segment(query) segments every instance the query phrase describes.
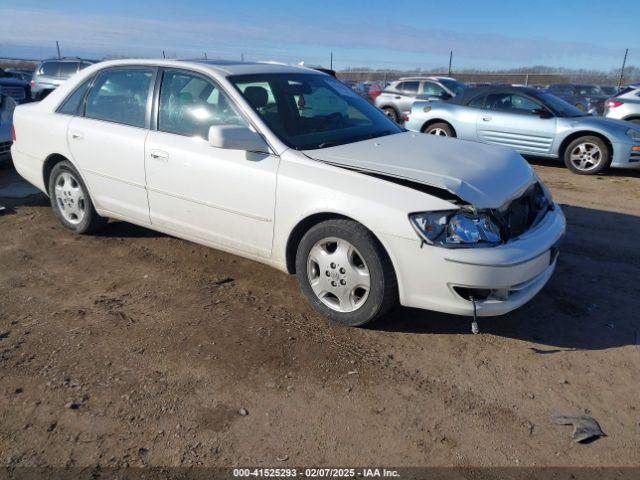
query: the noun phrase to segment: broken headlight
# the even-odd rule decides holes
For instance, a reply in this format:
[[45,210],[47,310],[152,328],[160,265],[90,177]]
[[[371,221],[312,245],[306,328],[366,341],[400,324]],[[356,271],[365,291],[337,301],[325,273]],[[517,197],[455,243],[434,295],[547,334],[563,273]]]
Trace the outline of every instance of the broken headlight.
[[457,210],[453,211],[427,212],[410,214],[409,218],[412,225],[422,240],[429,244],[451,248],[470,246],[492,246],[500,244],[502,241],[499,229],[487,213],[474,213]]

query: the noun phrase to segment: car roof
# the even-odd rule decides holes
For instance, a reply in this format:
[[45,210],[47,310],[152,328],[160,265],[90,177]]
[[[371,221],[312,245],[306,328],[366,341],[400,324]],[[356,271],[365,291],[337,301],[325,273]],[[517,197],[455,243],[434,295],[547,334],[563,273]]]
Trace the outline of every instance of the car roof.
[[212,71],[223,77],[235,75],[267,74],[284,73],[301,73],[321,75],[326,75],[317,70],[308,67],[296,66],[273,62],[245,62],[229,60],[215,60],[193,59],[180,60],[170,59],[120,59],[104,61],[97,64],[101,68],[118,66],[141,65],[148,65],[178,68],[185,68],[191,66]]
[[482,86],[474,88],[465,89],[462,93],[454,97],[447,102],[465,105],[470,101],[481,95],[496,94],[522,94],[537,98],[540,98],[540,95],[544,93],[536,89],[527,87],[499,86],[490,85],[492,86]]

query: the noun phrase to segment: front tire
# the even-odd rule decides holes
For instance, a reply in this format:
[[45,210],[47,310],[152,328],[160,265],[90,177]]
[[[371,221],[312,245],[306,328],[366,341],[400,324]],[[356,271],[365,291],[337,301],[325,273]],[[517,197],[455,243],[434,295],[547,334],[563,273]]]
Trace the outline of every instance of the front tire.
[[583,136],[572,141],[565,150],[564,155],[564,162],[568,169],[574,173],[585,175],[594,175],[602,172],[608,167],[611,161],[611,152],[607,144],[601,138],[593,136]]
[[439,123],[434,123],[428,126],[424,129],[424,133],[437,136],[450,137],[455,137],[452,127],[448,123],[442,122],[437,122]]
[[370,231],[355,221],[344,219],[338,219],[322,222],[312,227],[303,237],[298,246],[296,257],[296,274],[302,291],[309,302],[317,311],[330,319],[347,326],[360,326],[379,318],[390,310],[397,301],[398,294],[395,273],[388,257],[384,249]]
[[87,189],[80,175],[70,162],[63,161],[56,164],[51,171],[48,188],[52,208],[59,222],[67,229],[78,234],[88,234],[97,231],[107,223],[107,219],[99,216],[95,210]]

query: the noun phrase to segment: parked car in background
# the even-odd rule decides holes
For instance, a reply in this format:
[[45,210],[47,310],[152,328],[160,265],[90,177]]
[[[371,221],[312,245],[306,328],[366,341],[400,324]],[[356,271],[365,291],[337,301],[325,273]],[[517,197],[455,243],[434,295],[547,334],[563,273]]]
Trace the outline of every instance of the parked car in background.
[[606,101],[604,115],[608,118],[624,120],[639,124],[640,122],[640,84],[628,86],[621,91],[616,95]]
[[389,84],[383,81],[373,81],[370,83],[369,90],[369,97],[372,102],[375,102],[376,99],[381,93],[388,85]]
[[461,93],[467,88],[466,85],[452,78],[446,77],[406,77],[393,82],[380,93],[375,100],[375,105],[382,109],[388,117],[396,122],[400,122],[404,112],[408,112],[417,97],[427,100],[447,100]]
[[621,90],[616,86],[599,85],[600,90],[606,95],[610,97],[615,95]]
[[33,76],[34,71],[32,70],[20,69],[6,69],[5,72],[8,73],[14,77],[24,81],[30,82]]
[[0,93],[0,163],[4,163],[11,158],[10,154],[10,150],[12,143],[12,121],[14,110],[17,104],[12,97]]
[[555,84],[549,86],[548,91],[559,97],[572,105],[579,110],[594,115],[602,115],[604,108],[604,102],[607,97],[596,85]]
[[96,62],[95,61],[73,57],[65,57],[58,59],[50,59],[42,61],[36,68],[31,81],[31,91],[32,97],[36,100],[41,100],[45,97],[74,74]]
[[0,68],[0,93],[13,98],[18,103],[30,102],[31,94],[29,82],[17,78]]
[[361,325],[385,314],[395,303],[461,315],[499,316],[524,304],[539,292],[555,270],[559,242],[565,233],[565,216],[531,167],[514,150],[467,144],[406,131],[333,77],[307,68],[279,65],[151,60],[119,60],[91,66],[41,101],[18,107],[14,115],[15,137],[12,153],[17,172],[50,196],[53,212],[64,227],[73,233],[90,233],[105,225],[109,216],[246,257],[297,275],[302,293],[319,313],[346,325]]
[[511,147],[523,154],[562,159],[571,172],[582,174],[596,174],[609,167],[630,168],[640,168],[640,128],[626,122],[587,115],[561,99],[550,93],[527,88],[507,87],[488,87],[470,90],[448,102],[415,101],[405,128],[430,134]]

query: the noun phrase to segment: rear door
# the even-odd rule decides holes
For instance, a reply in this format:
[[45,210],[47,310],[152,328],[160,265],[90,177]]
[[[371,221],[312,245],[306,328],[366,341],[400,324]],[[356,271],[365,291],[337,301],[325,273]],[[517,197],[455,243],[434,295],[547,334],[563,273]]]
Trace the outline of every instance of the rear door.
[[[555,136],[557,119],[540,103],[531,97],[517,93],[488,93],[484,99],[484,109],[478,114],[476,127],[479,140],[486,143],[509,146],[523,153],[536,154],[549,154]],[[548,111],[548,115],[541,113]]]
[[98,208],[119,217],[138,223],[149,224],[149,209],[145,186],[144,145],[148,132],[152,90],[156,69],[151,67],[119,67],[105,70],[98,74],[86,97],[80,116],[74,117],[69,124],[67,136],[71,153],[87,184],[93,200]]

